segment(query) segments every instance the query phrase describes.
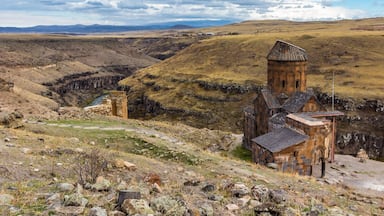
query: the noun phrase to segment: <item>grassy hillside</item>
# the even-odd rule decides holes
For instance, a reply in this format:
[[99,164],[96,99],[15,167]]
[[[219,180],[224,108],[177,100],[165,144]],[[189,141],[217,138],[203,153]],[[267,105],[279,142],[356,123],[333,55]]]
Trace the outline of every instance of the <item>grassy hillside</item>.
[[[335,89],[337,97],[346,98],[351,98],[357,102],[363,98],[380,99],[384,98],[384,89],[382,83],[384,79],[384,50],[384,31],[355,30],[364,26],[383,26],[384,19],[353,21],[300,23],[281,21],[246,22],[215,29],[208,29],[220,35],[227,34],[236,34],[232,35],[217,36],[198,42],[183,50],[171,58],[140,71],[133,76],[121,81],[121,85],[130,87],[131,101],[144,96],[148,100],[157,102],[163,110],[177,110],[184,117],[178,118],[198,126],[233,129],[241,127],[241,109],[253,101],[257,87],[266,83],[266,56],[276,40],[280,39],[290,42],[307,50],[309,57],[308,79],[307,86],[316,88],[323,92],[331,93],[331,82],[333,70],[335,74]],[[191,114],[202,118],[190,118]]]
[[[336,185],[330,185],[314,178],[278,172],[240,159],[231,150],[215,149],[210,147],[225,144],[233,146],[241,145],[237,135],[224,132],[192,128],[185,125],[151,121],[121,120],[110,118],[94,117],[90,120],[66,120],[43,122],[28,121],[24,130],[13,130],[0,127],[0,148],[2,155],[0,159],[0,197],[3,204],[0,209],[3,215],[49,215],[80,210],[85,213],[79,215],[88,215],[92,207],[98,206],[110,212],[115,210],[119,190],[139,191],[142,199],[149,203],[155,202],[157,198],[166,196],[179,203],[170,207],[187,209],[199,216],[208,211],[218,215],[254,215],[254,207],[285,215],[319,214],[324,215],[348,214],[365,215],[381,215],[383,198],[376,192],[367,190],[363,191]],[[87,161],[93,165],[102,160],[107,164],[98,174],[109,181],[108,189],[98,190],[87,187],[83,189],[73,189],[80,179],[79,168],[87,166]],[[74,195],[87,199],[88,203],[83,207],[74,207],[76,204],[65,204],[68,197]],[[116,161],[126,161],[134,165],[136,169],[126,169]],[[378,175],[374,172],[366,173],[359,170],[352,175],[359,176]],[[156,176],[156,182],[160,184],[156,189],[148,176]],[[181,214],[164,214],[169,208],[163,208],[158,215],[183,215]],[[236,205],[238,209],[228,211],[228,204]],[[63,190],[62,183],[73,185],[69,189]],[[96,171],[95,167],[84,172]],[[89,160],[85,160],[87,155],[92,156]],[[202,189],[209,185],[212,189]],[[151,208],[156,208],[152,203]],[[330,179],[336,178],[330,175]]]

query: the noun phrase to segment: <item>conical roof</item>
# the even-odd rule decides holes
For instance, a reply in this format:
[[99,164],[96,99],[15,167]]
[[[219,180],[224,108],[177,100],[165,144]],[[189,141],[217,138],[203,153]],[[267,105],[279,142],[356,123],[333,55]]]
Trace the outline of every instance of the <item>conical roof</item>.
[[307,61],[308,58],[305,50],[299,47],[281,40],[278,40],[270,51],[267,57],[268,60],[279,61]]

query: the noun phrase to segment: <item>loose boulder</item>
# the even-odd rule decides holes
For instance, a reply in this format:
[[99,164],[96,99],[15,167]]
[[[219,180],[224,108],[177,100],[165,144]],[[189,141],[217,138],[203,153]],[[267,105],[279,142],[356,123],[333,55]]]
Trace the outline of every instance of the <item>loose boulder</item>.
[[245,185],[242,183],[237,183],[232,187],[231,194],[232,192],[232,196],[237,197],[239,198],[249,194],[250,193],[250,189]]
[[161,213],[161,215],[167,216],[180,215],[184,215],[187,210],[185,206],[181,203],[171,197],[167,196],[162,196],[152,200],[151,205],[152,208],[159,213]]
[[369,159],[368,155],[364,149],[360,149],[356,156],[359,160],[359,162],[363,162],[362,163],[366,162],[367,159]]
[[146,200],[142,199],[126,199],[121,206],[121,208],[123,211],[129,215],[134,215],[138,214],[139,215],[143,215],[154,214],[154,211],[150,208],[148,203]]
[[66,192],[74,190],[74,188],[75,188],[73,184],[67,183],[59,183],[61,184],[57,184],[59,185],[57,186],[60,191],[62,192]]
[[109,190],[111,186],[111,182],[103,177],[104,176],[100,176],[98,177],[97,178],[95,184],[92,185],[91,188],[92,189],[96,191],[109,191]]
[[256,185],[252,187],[251,192],[253,196],[254,199],[263,203],[269,201],[269,189],[262,185]]

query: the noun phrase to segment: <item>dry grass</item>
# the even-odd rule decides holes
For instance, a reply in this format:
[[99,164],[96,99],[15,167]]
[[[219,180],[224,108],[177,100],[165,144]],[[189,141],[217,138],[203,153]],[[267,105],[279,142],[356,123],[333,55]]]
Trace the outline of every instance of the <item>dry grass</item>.
[[[133,120],[124,121],[114,120],[97,119],[89,121],[76,120],[72,121],[55,121],[59,124],[71,124],[75,126],[97,126],[102,125],[110,127],[133,127],[143,132],[150,130],[161,132],[180,140],[187,139],[184,132],[193,132],[186,142],[182,145],[167,141],[160,137],[147,135],[143,133],[117,131],[87,130],[77,128],[40,125],[29,125],[26,131],[0,129],[0,140],[4,139],[4,134],[18,137],[13,142],[18,146],[14,148],[7,148],[0,144],[2,154],[8,157],[0,157],[0,164],[10,167],[14,167],[12,171],[13,179],[0,178],[0,191],[12,194],[16,198],[12,205],[20,208],[22,214],[39,214],[45,211],[46,205],[43,194],[57,192],[57,189],[51,179],[55,176],[59,182],[68,182],[73,183],[77,181],[77,175],[72,171],[73,163],[78,156],[76,152],[80,148],[89,153],[95,147],[87,144],[91,140],[96,141],[96,145],[102,155],[108,155],[108,160],[119,158],[136,164],[138,170],[131,172],[109,168],[104,175],[111,180],[114,188],[121,179],[127,181],[131,187],[145,188],[149,185],[143,185],[143,178],[150,173],[155,173],[159,175],[163,183],[162,188],[162,195],[169,194],[174,197],[184,197],[186,202],[193,208],[197,208],[202,198],[201,188],[206,182],[215,184],[217,188],[215,194],[221,195],[226,198],[216,205],[220,209],[231,201],[231,193],[225,189],[225,184],[241,182],[249,186],[256,185],[264,185],[272,189],[283,189],[288,193],[289,199],[286,205],[304,213],[317,203],[327,207],[338,206],[348,212],[349,206],[354,205],[359,207],[358,213],[363,215],[380,212],[371,208],[377,204],[370,204],[349,199],[353,191],[348,190],[338,187],[320,184],[310,177],[304,177],[293,174],[285,174],[273,171],[257,165],[217,153],[201,150],[202,141],[198,137],[207,136],[206,131],[192,128],[181,124],[175,125],[164,122],[145,122]],[[159,155],[145,156],[115,148],[117,144],[126,146],[133,145],[140,139],[153,144],[147,151],[151,151],[155,147],[163,148],[165,146],[175,152],[187,151],[191,155],[204,159],[205,163],[192,165],[179,161],[170,160]],[[201,180],[202,184],[196,187],[186,187],[182,184],[188,180]],[[100,201],[91,192],[83,191],[93,205]],[[24,147],[29,147],[34,151],[30,154],[24,154],[19,151]],[[219,135],[216,140],[212,138],[205,141],[207,145],[221,141]],[[13,165],[12,162],[20,162],[30,166]],[[44,139],[44,144],[36,138]],[[103,140],[108,139],[108,146]],[[32,171],[36,167],[40,171]],[[7,188],[17,188],[11,191]],[[100,194],[96,196],[103,196],[106,194]],[[224,132],[213,132],[218,134]]]
[[18,98],[22,98],[41,105],[42,106],[52,110],[57,110],[59,107],[58,103],[50,99],[37,94],[35,94],[25,90],[18,87],[14,87],[12,91],[20,97]]
[[[195,82],[202,81],[221,84],[234,83],[241,85],[254,84],[263,84],[266,80],[266,55],[276,39],[284,39],[306,49],[309,55],[308,87],[319,87],[322,91],[330,92],[329,84],[331,79],[332,71],[336,71],[336,80],[337,94],[342,97],[367,98],[384,98],[381,82],[384,78],[381,72],[384,68],[384,54],[380,48],[384,45],[383,36],[375,32],[366,32],[366,36],[353,32],[347,32],[342,35],[337,33],[330,36],[323,32],[306,32],[315,37],[308,39],[302,39],[303,35],[290,34],[286,36],[274,33],[264,37],[257,35],[223,36],[203,41],[184,50],[174,57],[143,70],[135,76],[144,83],[152,81],[148,77],[148,73],[155,78],[156,85],[167,87],[177,91],[184,88],[177,89],[178,85],[175,81]],[[135,77],[120,82],[123,85],[129,85]]]
[[[375,31],[353,30],[354,27],[361,25],[372,25],[376,23],[382,23],[382,18],[376,19],[333,22],[316,22],[300,23],[277,21],[248,22],[222,27],[196,31],[207,31],[225,34],[236,31],[240,35],[232,35],[218,36],[198,42],[181,51],[176,55],[164,61],[139,71],[133,76],[121,81],[120,84],[130,86],[129,101],[134,101],[143,95],[147,96],[151,100],[159,103],[166,109],[184,111],[183,116],[157,116],[157,119],[174,119],[183,121],[194,126],[237,131],[241,128],[241,115],[243,107],[250,105],[255,95],[257,86],[265,85],[267,65],[266,56],[276,40],[281,39],[297,45],[305,49],[309,56],[307,86],[331,94],[332,88],[332,75],[335,71],[335,93],[340,98],[351,98],[355,101],[360,101],[364,99],[384,99],[384,89],[382,83],[384,79],[384,53],[382,49],[384,43],[382,31]],[[249,89],[243,93],[224,90],[228,86]]]

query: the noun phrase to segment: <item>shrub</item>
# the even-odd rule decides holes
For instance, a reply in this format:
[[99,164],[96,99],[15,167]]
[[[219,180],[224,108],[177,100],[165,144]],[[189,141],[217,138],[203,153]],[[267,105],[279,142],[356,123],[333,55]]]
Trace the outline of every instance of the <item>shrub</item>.
[[106,160],[104,155],[101,153],[99,149],[93,149],[89,152],[80,153],[80,155],[76,164],[75,171],[78,176],[78,180],[80,184],[84,186],[87,183],[91,183],[91,184],[95,183],[97,177],[100,176],[107,166],[107,160]]

